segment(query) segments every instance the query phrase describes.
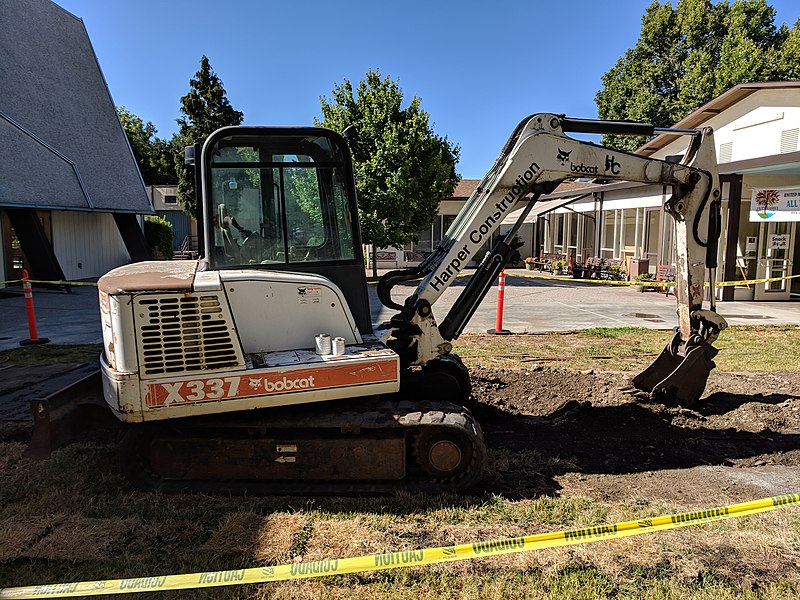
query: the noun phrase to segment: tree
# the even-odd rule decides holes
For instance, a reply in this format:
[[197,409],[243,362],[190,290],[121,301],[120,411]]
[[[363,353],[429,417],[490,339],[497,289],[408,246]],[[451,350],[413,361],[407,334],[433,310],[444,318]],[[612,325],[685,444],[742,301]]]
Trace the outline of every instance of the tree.
[[[460,178],[455,169],[460,149],[443,137],[436,135],[429,123],[429,114],[421,108],[421,99],[415,96],[406,108],[402,108],[403,94],[398,82],[381,76],[378,70],[369,70],[354,92],[350,81],[335,85],[331,99],[321,97],[322,125],[341,132],[350,125],[356,126],[357,134],[350,144],[355,168],[361,229],[364,242],[376,248],[401,245],[419,239],[419,233],[433,224],[441,199],[452,194]],[[373,275],[378,270],[373,250]]]
[[177,182],[177,175],[175,171],[170,142],[156,136],[157,131],[154,125],[149,121],[145,123],[142,119],[122,106],[116,108],[119,118],[130,144],[143,179],[146,184],[173,184]]
[[159,216],[153,216],[145,217],[144,222],[144,230],[145,238],[153,254],[154,259],[159,260],[167,260],[172,258],[173,252],[173,242],[174,236],[172,224]]
[[778,58],[779,70],[779,75],[782,80],[800,80],[800,18],[795,23],[791,30],[788,31],[786,38],[780,50],[780,54]]
[[186,212],[195,217],[198,209],[195,197],[193,173],[184,163],[184,150],[185,146],[204,141],[212,132],[223,126],[240,125],[243,119],[243,113],[234,109],[227,98],[225,90],[220,79],[210,66],[209,59],[203,54],[200,69],[190,81],[190,91],[181,98],[181,112],[183,116],[176,121],[181,126],[173,141],[175,166],[178,174],[178,186],[177,195]]
[[[673,9],[671,3],[654,0],[647,8],[642,20],[642,28],[636,45],[627,51],[602,78],[602,88],[595,97],[601,119],[646,121],[662,127],[670,126],[733,86],[746,82],[792,79],[798,76],[797,58],[800,53],[800,21],[790,32],[785,25],[777,29],[774,23],[776,12],[765,0],[735,0],[732,5],[726,0],[714,4],[709,0],[680,0]],[[604,145],[632,152],[647,138],[609,135],[603,138]]]

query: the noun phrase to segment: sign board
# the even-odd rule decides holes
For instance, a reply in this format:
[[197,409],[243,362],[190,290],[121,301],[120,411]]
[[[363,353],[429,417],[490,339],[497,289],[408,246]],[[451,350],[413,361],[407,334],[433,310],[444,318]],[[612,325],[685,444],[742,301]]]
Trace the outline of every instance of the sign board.
[[751,201],[751,208],[749,216],[749,222],[759,222],[764,221],[783,222],[800,221],[800,188],[775,188],[773,189],[753,189]]
[[748,254],[757,252],[757,236],[746,236],[746,252]]
[[769,249],[788,249],[789,245],[789,234],[771,234],[769,237]]

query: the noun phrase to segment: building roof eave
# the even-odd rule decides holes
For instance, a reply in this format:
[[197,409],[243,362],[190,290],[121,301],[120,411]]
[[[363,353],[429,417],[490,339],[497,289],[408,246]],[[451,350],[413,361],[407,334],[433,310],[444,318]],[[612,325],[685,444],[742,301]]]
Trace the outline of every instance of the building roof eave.
[[724,175],[736,173],[757,172],[767,172],[779,169],[783,170],[787,169],[797,169],[798,176],[800,173],[800,151],[786,153],[724,163],[718,166],[719,173]]
[[49,211],[66,211],[71,212],[119,214],[136,214],[146,216],[156,215],[157,211],[153,209],[150,211],[145,211],[138,209],[124,209],[94,208],[94,209],[78,207],[73,207],[58,205],[51,205],[39,203],[34,204],[24,203],[13,203],[0,201],[0,209],[6,208],[15,209],[29,209]]
[[[738,84],[710,101],[694,111],[676,123],[672,127],[680,129],[690,129],[697,128],[713,117],[756,92],[767,89],[794,88],[800,88],[800,81],[772,81],[768,82],[758,82]],[[634,153],[645,156],[650,156],[667,145],[674,140],[674,136],[662,134],[647,142],[637,149]]]

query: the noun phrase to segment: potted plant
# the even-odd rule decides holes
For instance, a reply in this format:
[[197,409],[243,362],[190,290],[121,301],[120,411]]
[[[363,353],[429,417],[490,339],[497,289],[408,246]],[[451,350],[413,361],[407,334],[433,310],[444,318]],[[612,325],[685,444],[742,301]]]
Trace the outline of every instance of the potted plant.
[[632,286],[635,290],[643,293],[646,289],[650,289],[653,287],[648,285],[648,282],[654,281],[654,276],[649,273],[643,273],[634,277],[633,281]]
[[536,263],[536,259],[533,257],[528,257],[523,260],[526,270],[533,270]]
[[553,261],[552,266],[554,275],[558,274],[558,275],[562,274],[567,261],[561,259]]
[[625,269],[620,265],[614,264],[609,266],[607,270],[609,275],[610,279],[615,280],[622,280],[625,275]]

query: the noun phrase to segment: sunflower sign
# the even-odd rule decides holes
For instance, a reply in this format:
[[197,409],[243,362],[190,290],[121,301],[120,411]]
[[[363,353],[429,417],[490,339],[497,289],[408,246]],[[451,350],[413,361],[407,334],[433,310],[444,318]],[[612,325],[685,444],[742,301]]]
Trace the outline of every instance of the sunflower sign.
[[778,222],[800,221],[800,188],[779,188],[775,189],[753,189],[749,222],[757,222],[766,220]]

